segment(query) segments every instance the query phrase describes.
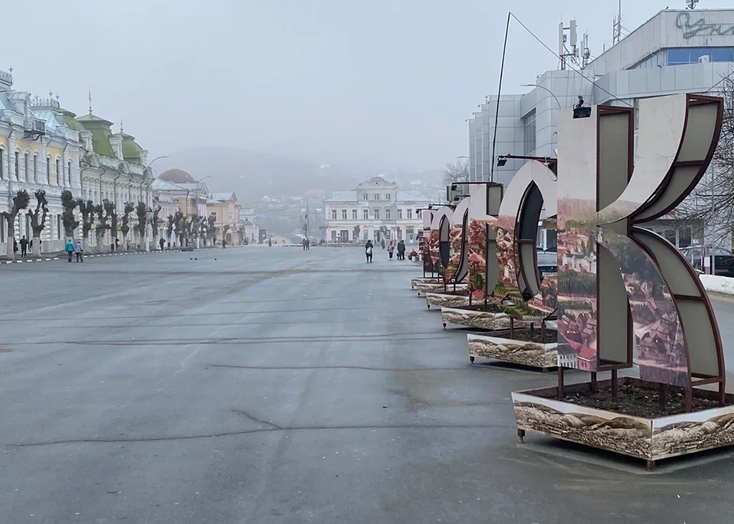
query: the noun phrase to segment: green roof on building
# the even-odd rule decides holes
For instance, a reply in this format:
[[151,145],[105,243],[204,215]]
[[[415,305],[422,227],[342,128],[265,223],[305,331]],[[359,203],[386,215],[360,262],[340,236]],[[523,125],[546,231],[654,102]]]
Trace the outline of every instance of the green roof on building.
[[106,157],[115,158],[114,152],[109,141],[111,134],[111,128],[112,122],[106,120],[96,116],[90,112],[89,114],[76,118],[76,122],[80,123],[84,129],[92,132],[92,141],[93,149],[95,153]]
[[86,130],[80,123],[75,120],[76,114],[70,111],[66,110],[62,108],[61,111],[66,125],[69,129],[80,132]]
[[121,131],[120,135],[123,137],[122,148],[123,157],[126,161],[141,164],[141,153],[143,150],[141,146],[135,142],[135,137]]

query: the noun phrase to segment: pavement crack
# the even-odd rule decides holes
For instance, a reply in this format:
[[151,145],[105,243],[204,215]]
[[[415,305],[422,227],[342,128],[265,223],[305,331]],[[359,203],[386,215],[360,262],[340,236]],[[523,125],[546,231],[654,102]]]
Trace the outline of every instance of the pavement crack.
[[5,444],[10,447],[20,448],[26,448],[68,444],[125,443],[169,442],[248,435],[252,434],[274,432],[317,431],[362,430],[399,430],[424,429],[428,430],[461,429],[504,429],[515,428],[514,424],[473,424],[467,425],[437,424],[398,424],[396,425],[356,425],[336,426],[332,425],[316,426],[282,426],[208,434],[173,436],[160,436],[133,438],[92,438],[64,439],[34,442]]
[[465,371],[473,369],[468,366],[459,367],[407,368],[373,367],[367,366],[345,365],[306,366],[252,366],[236,365],[214,364],[210,364],[206,367],[215,368],[248,369],[257,370],[309,370],[332,369],[349,369],[371,371],[402,372],[440,371]]
[[232,409],[232,412],[243,416],[249,420],[253,421],[253,422],[265,425],[271,428],[282,430],[283,427],[268,421],[259,418],[243,410],[237,409]]

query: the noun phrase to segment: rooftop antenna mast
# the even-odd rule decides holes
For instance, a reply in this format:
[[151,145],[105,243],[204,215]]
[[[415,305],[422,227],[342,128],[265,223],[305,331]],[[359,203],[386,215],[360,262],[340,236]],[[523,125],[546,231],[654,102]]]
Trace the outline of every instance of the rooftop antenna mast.
[[[564,26],[562,21],[559,25],[559,42],[558,55],[560,59],[560,69],[565,70],[569,59],[575,60],[579,57],[577,46],[577,25],[576,20],[570,20],[568,28]],[[570,48],[566,46],[567,41],[568,41]],[[565,31],[568,31],[568,35],[566,35]]]
[[621,39],[621,31],[622,27],[621,23],[622,17],[622,0],[619,0],[618,5],[618,14],[614,21],[613,28],[613,45],[618,43]]

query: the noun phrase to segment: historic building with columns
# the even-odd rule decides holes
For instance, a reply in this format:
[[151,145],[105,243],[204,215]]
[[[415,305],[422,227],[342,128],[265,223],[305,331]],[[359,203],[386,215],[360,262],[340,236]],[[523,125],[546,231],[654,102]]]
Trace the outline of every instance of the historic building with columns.
[[[62,250],[65,241],[62,220],[61,192],[67,188],[76,196],[80,195],[81,183],[79,163],[84,153],[79,133],[68,125],[65,112],[60,106],[58,98],[51,95],[44,97],[32,96],[29,92],[13,90],[13,78],[10,72],[0,71],[0,211],[10,211],[13,196],[20,190],[26,189],[31,198],[29,207],[36,207],[34,193],[41,188],[46,192],[49,209],[46,226],[41,236],[43,252]],[[5,243],[14,236],[18,241],[25,235],[29,240],[32,236],[29,216],[23,210],[9,232],[5,219],[0,228],[0,252],[5,253]]]
[[364,243],[370,238],[374,243],[404,240],[407,245],[417,243],[417,235],[422,226],[421,212],[431,200],[414,191],[400,191],[395,183],[378,176],[360,184],[353,191],[335,191],[330,199],[325,200],[325,230],[327,243]]

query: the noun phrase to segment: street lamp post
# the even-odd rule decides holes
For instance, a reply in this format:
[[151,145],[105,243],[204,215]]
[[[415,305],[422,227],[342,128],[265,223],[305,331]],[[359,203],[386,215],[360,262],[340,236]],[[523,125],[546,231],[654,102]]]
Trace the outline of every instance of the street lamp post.
[[558,105],[559,109],[563,108],[560,102],[554,93],[549,89],[543,86],[536,84],[521,84],[521,86],[526,87],[534,87],[539,88],[547,92],[554,98]]

